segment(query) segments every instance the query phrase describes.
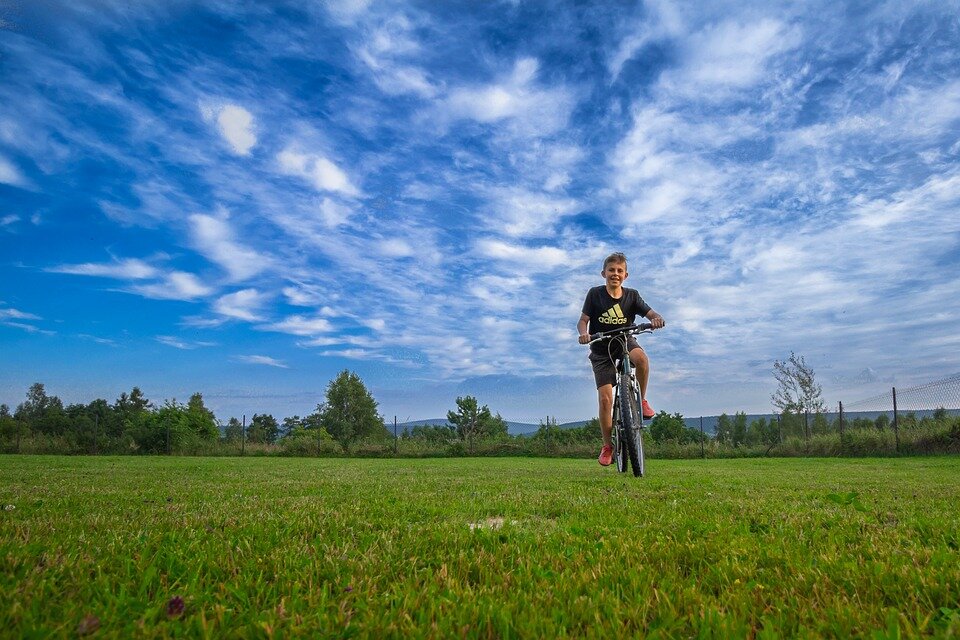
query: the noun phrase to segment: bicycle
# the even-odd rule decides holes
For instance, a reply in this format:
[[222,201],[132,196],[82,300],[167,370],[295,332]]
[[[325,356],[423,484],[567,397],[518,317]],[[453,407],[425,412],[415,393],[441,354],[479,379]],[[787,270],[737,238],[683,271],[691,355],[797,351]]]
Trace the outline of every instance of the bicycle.
[[608,352],[615,341],[623,347],[623,355],[617,363],[617,378],[614,386],[613,437],[614,458],[618,472],[626,472],[628,458],[635,477],[643,477],[645,472],[643,441],[644,421],[640,410],[641,402],[639,386],[635,377],[627,350],[627,338],[632,335],[652,333],[653,325],[649,323],[638,325],[630,325],[609,331],[591,334],[588,346],[600,341],[609,341]]

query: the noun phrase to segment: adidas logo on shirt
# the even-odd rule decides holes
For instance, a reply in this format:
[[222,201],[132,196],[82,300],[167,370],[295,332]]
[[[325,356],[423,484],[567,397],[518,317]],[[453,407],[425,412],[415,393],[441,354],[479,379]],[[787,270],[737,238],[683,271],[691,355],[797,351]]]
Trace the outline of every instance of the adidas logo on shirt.
[[618,303],[599,316],[598,321],[603,324],[620,325],[627,323],[627,319],[624,315]]

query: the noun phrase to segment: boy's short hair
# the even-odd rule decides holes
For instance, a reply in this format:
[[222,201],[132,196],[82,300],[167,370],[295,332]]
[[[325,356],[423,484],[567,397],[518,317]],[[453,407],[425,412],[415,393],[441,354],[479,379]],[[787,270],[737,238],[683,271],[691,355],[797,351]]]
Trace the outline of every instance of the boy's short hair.
[[607,257],[604,261],[603,266],[604,271],[610,263],[623,263],[625,266],[627,263],[627,259],[624,253],[620,252],[614,252]]

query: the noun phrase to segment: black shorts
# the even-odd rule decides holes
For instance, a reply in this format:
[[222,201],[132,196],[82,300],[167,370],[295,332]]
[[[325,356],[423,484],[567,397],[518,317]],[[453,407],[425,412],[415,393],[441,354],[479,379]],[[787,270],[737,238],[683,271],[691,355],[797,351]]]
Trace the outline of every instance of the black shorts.
[[[598,389],[605,385],[615,385],[617,370],[616,362],[620,357],[616,357],[612,361],[606,350],[603,346],[604,351],[601,355],[595,354],[591,351],[589,358],[592,365],[596,383]],[[632,335],[628,339],[627,349],[629,353],[635,349],[642,349]]]

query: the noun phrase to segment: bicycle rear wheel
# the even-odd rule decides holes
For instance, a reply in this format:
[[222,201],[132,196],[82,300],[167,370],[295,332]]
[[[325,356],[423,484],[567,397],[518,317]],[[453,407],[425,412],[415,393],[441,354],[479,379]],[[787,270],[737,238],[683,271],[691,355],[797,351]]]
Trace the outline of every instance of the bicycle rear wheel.
[[642,436],[642,422],[639,411],[639,404],[632,380],[628,379],[620,383],[619,395],[621,419],[626,437],[626,446],[634,476],[641,478],[644,474],[644,454]]

